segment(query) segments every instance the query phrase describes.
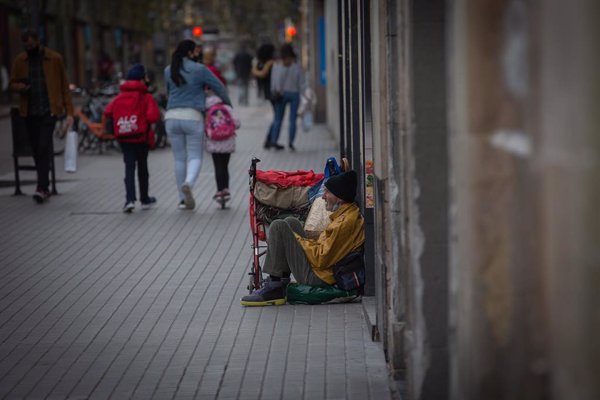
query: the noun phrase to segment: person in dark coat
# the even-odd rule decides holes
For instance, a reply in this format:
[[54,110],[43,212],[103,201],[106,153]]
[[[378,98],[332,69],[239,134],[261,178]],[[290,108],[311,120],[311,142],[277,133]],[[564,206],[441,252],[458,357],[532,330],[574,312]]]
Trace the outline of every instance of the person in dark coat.
[[253,57],[248,53],[244,45],[239,52],[235,56],[233,60],[235,70],[240,86],[240,92],[239,101],[240,105],[248,105],[248,89],[251,75],[252,67],[252,61]]
[[[259,92],[259,97],[262,97],[270,102],[273,110],[273,114],[275,117],[275,108],[276,102],[272,99],[271,92],[271,72],[275,59],[275,48],[273,44],[268,43],[260,46],[257,51],[257,62],[252,71],[253,76],[256,78]],[[264,146],[265,149],[273,148],[277,150],[283,150],[284,146],[271,142],[271,133],[273,129],[273,123],[272,123],[267,131]]]

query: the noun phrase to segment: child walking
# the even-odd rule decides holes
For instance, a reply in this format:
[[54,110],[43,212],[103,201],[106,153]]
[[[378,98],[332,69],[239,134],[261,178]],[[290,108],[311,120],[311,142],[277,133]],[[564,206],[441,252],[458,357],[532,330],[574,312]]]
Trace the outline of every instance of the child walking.
[[230,199],[228,163],[231,155],[235,150],[235,130],[240,127],[240,121],[233,109],[228,105],[224,104],[220,98],[207,90],[207,96],[205,101],[206,113],[206,140],[205,144],[207,152],[211,153],[214,167],[217,190],[213,198],[224,207],[225,203]]
[[151,129],[151,124],[159,120],[160,114],[157,103],[147,89],[145,67],[140,64],[136,64],[128,71],[127,79],[120,87],[120,94],[108,104],[104,112],[107,119],[112,118],[114,134],[122,149],[125,168],[125,178],[126,200],[122,212],[131,213],[135,208],[136,197],[135,184],[136,163],[141,205],[142,209],[150,208],[157,202],[156,198],[149,196],[149,177],[147,161],[149,149],[154,146],[154,135]]

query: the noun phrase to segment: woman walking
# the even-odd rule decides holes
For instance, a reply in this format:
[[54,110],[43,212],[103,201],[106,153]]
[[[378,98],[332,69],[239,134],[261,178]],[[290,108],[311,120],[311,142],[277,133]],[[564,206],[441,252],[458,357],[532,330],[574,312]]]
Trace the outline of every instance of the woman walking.
[[196,43],[191,40],[183,40],[177,47],[172,56],[171,65],[167,66],[164,72],[168,98],[167,109],[165,116],[167,133],[172,147],[175,164],[175,175],[180,202],[179,209],[195,209],[195,203],[193,192],[193,187],[198,177],[201,167],[203,150],[205,98],[204,88],[208,87],[227,104],[231,106],[231,102],[223,85],[205,66],[194,61],[198,56]]
[[285,43],[281,48],[280,52],[281,62],[275,63],[272,69],[271,82],[271,96],[275,103],[275,117],[271,133],[271,143],[277,143],[285,111],[286,104],[290,103],[288,146],[290,150],[295,151],[294,143],[296,132],[296,124],[298,107],[300,102],[300,93],[304,86],[304,79],[302,70],[296,61],[296,57],[292,45]]

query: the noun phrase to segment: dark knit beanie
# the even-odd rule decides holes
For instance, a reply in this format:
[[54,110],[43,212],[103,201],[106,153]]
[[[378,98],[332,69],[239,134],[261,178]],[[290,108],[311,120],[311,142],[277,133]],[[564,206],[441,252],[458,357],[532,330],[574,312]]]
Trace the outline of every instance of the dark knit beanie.
[[136,64],[128,71],[126,80],[142,80],[144,79],[146,74],[144,66],[141,64]]
[[356,195],[357,183],[357,175],[355,171],[349,171],[330,177],[325,183],[325,187],[332,193],[336,196],[344,201],[349,203],[354,201]]

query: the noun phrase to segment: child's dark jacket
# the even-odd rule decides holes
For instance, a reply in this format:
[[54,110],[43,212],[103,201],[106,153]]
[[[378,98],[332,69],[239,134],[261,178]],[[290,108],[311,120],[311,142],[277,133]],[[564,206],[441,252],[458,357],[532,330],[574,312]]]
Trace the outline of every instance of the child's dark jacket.
[[110,102],[104,111],[104,115],[108,118],[113,118],[114,131],[117,132],[118,126],[118,122],[114,115],[127,115],[134,114],[145,118],[144,122],[148,127],[142,135],[136,137],[126,138],[118,138],[119,142],[132,143],[148,143],[151,148],[154,147],[154,133],[151,128],[151,124],[157,122],[160,118],[160,112],[157,104],[154,98],[148,92],[147,87],[143,81],[135,81],[131,80],[123,83],[120,87],[120,94]]

